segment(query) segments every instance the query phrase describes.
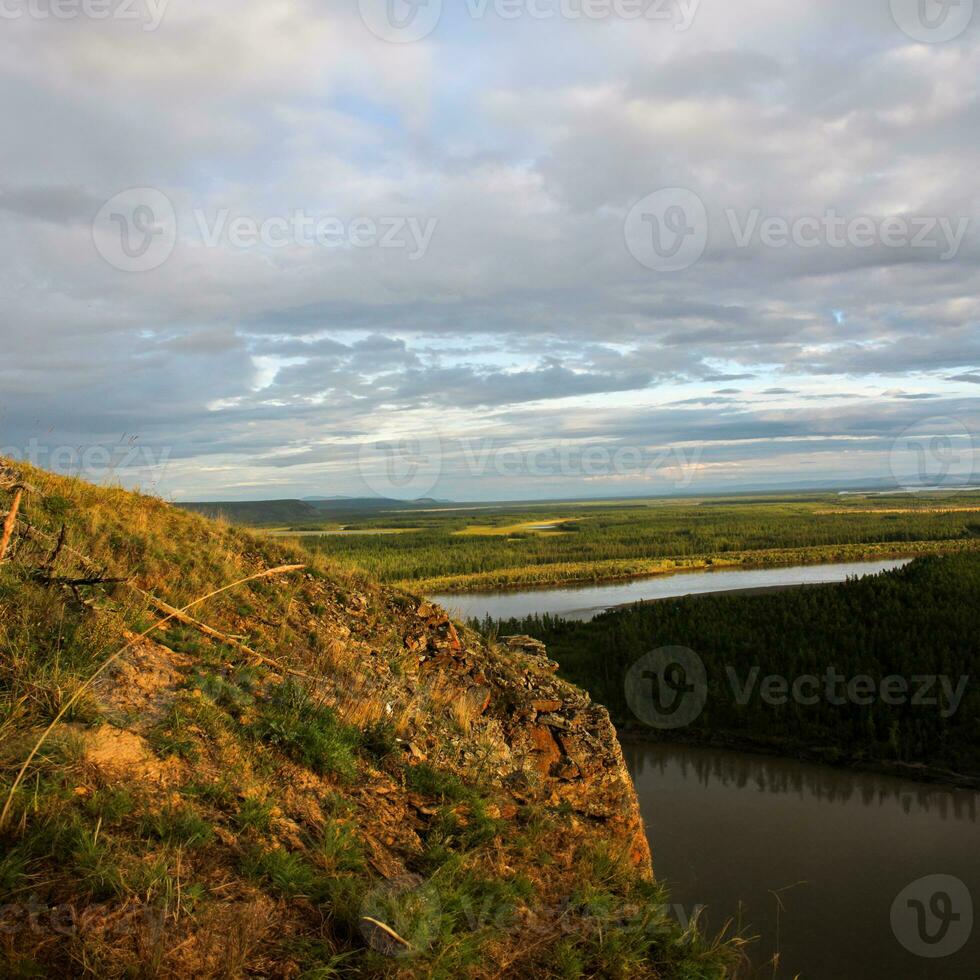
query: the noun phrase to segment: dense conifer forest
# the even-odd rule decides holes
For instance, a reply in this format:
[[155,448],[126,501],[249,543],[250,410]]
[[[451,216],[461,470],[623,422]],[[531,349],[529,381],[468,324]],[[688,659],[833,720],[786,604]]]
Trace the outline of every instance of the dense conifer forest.
[[[590,622],[567,622],[548,616],[481,624],[483,629],[505,634],[526,633],[544,641],[564,676],[589,690],[596,701],[608,706],[617,724],[652,738],[682,738],[758,745],[783,751],[815,753],[826,759],[922,765],[980,775],[980,686],[975,679],[980,621],[980,555],[962,554],[919,559],[903,569],[837,585],[811,587],[754,595],[718,595],[667,600],[609,612]],[[702,713],[683,730],[662,731],[641,723],[628,702],[624,683],[631,666],[650,651],[673,646],[688,648],[704,663],[708,689]]]

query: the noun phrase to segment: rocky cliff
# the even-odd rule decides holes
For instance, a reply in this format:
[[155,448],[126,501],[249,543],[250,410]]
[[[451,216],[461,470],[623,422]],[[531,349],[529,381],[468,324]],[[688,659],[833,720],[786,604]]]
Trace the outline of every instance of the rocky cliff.
[[[0,798],[8,802],[0,831],[0,972],[108,976],[675,976],[723,976],[725,956],[669,923],[663,893],[654,881],[635,795],[607,712],[555,675],[557,666],[531,637],[492,643],[452,622],[440,608],[284,546],[173,508],[153,498],[9,467],[0,500],[11,504],[17,483],[28,483],[0,574]],[[39,736],[55,717],[59,722],[19,776]]]

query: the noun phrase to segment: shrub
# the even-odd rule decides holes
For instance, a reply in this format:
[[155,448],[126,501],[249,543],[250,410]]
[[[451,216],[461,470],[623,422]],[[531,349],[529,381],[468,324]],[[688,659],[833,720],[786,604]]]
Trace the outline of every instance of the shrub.
[[258,719],[250,726],[254,736],[265,743],[277,747],[295,761],[321,774],[333,774],[346,779],[353,778],[357,770],[355,753],[360,743],[360,734],[354,727],[340,722],[332,710],[316,702],[305,688],[290,680],[281,685],[270,700],[262,704]]

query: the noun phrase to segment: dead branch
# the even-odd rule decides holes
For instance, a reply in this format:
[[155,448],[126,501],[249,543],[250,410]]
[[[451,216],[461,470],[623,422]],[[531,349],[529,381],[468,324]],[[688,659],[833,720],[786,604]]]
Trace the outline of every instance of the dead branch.
[[[105,575],[104,567],[87,556],[65,544],[61,545],[61,550],[71,555],[83,566],[100,575]],[[57,547],[57,540],[54,536],[42,531],[22,519],[20,524],[28,536],[39,542],[54,543]]]
[[384,952],[388,955],[393,955],[397,952],[403,952],[413,950],[412,945],[389,926],[379,920],[369,916],[361,916],[362,927],[367,926],[366,931],[373,933],[369,940],[370,945],[377,951]]
[[[166,624],[168,620],[164,619],[125,644],[98,667],[61,708],[55,717],[39,738],[18,772],[8,792],[5,803],[0,813],[0,831],[4,830],[14,799],[28,768],[51,733],[64,717],[99,677],[103,673],[135,644]],[[263,571],[229,584],[197,598],[180,610],[181,614],[217,596],[254,581],[305,569],[305,564],[281,566]]]
[[49,556],[45,564],[44,568],[49,571],[53,569],[59,557],[61,552],[65,545],[67,533],[67,525],[63,522],[59,535],[58,540],[53,551]]
[[13,490],[20,489],[29,492],[36,493],[38,492],[36,488],[22,480],[16,470],[6,465],[0,464],[0,489],[9,490]]
[[154,596],[136,587],[131,585],[133,589],[143,595],[147,600],[157,611],[166,616],[193,628],[210,638],[238,649],[247,656],[283,672],[305,679],[311,679],[307,674],[288,667],[280,662],[264,656],[249,647],[235,637],[217,630],[193,618]]
[[162,600],[134,586],[134,590],[140,592],[157,611],[195,629],[204,635],[219,642],[236,647],[250,657],[259,656],[256,652],[235,637],[217,630],[181,612]]
[[[39,541],[55,542],[56,554],[62,551],[72,555],[84,567],[95,571],[93,579],[67,580],[59,583],[71,588],[79,602],[86,604],[78,591],[78,586],[94,584],[125,584],[142,595],[159,612],[168,618],[182,622],[211,638],[239,649],[246,655],[279,671],[308,680],[312,679],[309,675],[286,666],[278,661],[261,655],[233,636],[213,629],[139,588],[127,579],[106,579],[104,568],[88,556],[66,545],[64,541],[38,529],[21,519],[21,524],[29,536]],[[285,571],[293,571],[305,568],[305,564],[285,567]],[[54,583],[59,580],[48,579]]]
[[0,564],[4,561],[11,537],[17,520],[17,516],[24,491],[23,488],[18,487],[16,491],[10,512],[7,515],[3,528],[2,537],[0,537]]

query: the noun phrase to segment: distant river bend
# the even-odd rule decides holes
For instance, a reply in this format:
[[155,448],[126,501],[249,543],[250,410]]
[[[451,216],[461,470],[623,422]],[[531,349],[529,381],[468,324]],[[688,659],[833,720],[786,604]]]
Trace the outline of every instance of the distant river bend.
[[735,591],[792,587],[843,582],[850,578],[868,576],[907,565],[912,559],[890,560],[753,569],[730,569],[714,571],[683,572],[598,585],[547,587],[516,591],[432,595],[428,597],[462,619],[507,619],[547,613],[573,620],[587,620],[614,607],[645,601]]

